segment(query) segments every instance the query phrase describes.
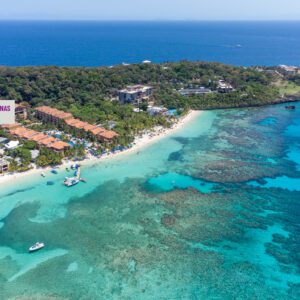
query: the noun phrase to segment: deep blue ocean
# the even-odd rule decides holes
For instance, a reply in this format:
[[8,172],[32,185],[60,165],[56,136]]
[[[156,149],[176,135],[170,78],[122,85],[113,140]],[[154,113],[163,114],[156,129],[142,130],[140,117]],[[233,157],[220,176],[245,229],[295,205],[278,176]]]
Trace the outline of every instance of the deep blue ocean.
[[185,59],[192,60],[215,61],[238,65],[276,65],[281,64],[300,65],[300,22],[36,22],[30,22],[2,21],[0,25],[0,65],[14,66],[37,65],[80,66],[105,66],[125,63],[136,63],[147,59],[155,62],[176,61]]

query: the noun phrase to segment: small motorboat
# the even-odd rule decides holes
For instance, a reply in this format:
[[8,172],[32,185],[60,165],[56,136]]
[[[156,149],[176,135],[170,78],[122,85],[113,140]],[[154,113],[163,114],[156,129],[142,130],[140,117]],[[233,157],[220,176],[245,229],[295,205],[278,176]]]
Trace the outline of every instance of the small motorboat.
[[69,178],[67,177],[64,182],[64,185],[68,187],[74,186],[75,185],[79,183],[79,179],[77,177]]
[[45,173],[43,171],[41,174],[42,177],[46,177]]
[[43,243],[38,242],[29,248],[29,252],[34,252],[39,250],[45,247],[45,244]]
[[289,106],[285,106],[285,109],[288,110],[294,110],[297,108],[295,106],[291,105]]
[[87,183],[87,180],[84,178],[80,178],[80,181],[86,183]]

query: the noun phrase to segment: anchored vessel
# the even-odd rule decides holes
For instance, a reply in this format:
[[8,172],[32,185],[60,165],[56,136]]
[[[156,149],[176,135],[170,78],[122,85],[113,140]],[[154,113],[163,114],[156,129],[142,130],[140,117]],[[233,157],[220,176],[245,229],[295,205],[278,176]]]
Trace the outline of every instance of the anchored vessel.
[[294,110],[297,108],[295,106],[291,105],[290,106],[286,106],[284,107],[288,110]]
[[80,168],[78,165],[75,175],[75,177],[66,177],[64,182],[65,186],[70,187],[75,185],[79,183],[80,181]]
[[79,183],[80,180],[76,177],[69,178],[67,176],[64,182],[65,186],[70,187],[75,185]]
[[39,250],[45,247],[45,244],[43,243],[38,242],[29,248],[29,252],[34,252]]

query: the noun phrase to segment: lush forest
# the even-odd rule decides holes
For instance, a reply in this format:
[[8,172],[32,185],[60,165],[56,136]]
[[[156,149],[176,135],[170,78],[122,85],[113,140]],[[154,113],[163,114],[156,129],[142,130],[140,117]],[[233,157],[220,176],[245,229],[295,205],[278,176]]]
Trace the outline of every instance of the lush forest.
[[[117,130],[121,133],[125,131],[137,131],[143,128],[149,128],[156,124],[164,124],[164,118],[151,118],[145,113],[135,114],[130,105],[120,105],[116,99],[118,90],[130,84],[148,84],[154,86],[154,98],[157,105],[163,105],[169,108],[177,108],[183,110],[191,108],[196,109],[212,109],[216,108],[261,105],[279,101],[281,96],[278,88],[272,83],[278,80],[275,75],[267,72],[258,71],[254,68],[235,67],[218,63],[211,63],[182,61],[177,63],[151,64],[140,64],[125,66],[91,68],[41,67],[0,67],[0,98],[14,99],[27,102],[34,107],[40,105],[49,105],[72,112],[77,117],[90,122],[105,122],[109,120],[117,121]],[[224,94],[216,93],[186,97],[180,95],[177,90],[181,88],[204,86],[214,90],[219,79],[225,80],[235,88],[234,92]],[[299,85],[299,79],[295,78],[294,82]]]

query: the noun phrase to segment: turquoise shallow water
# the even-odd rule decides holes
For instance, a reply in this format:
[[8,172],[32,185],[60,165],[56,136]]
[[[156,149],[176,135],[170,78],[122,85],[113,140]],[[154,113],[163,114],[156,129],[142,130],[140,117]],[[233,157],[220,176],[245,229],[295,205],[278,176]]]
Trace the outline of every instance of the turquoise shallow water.
[[[49,172],[45,179],[37,175],[0,187],[0,299],[300,299],[300,260],[299,256],[300,238],[299,214],[300,208],[299,173],[299,127],[300,107],[297,103],[297,110],[293,112],[286,111],[282,105],[262,108],[206,112],[172,135],[136,153],[121,156],[82,168],[87,184],[81,183],[71,188],[65,188],[62,183],[67,171],[59,170],[57,176]],[[28,247],[36,241],[43,241],[47,245],[42,251],[32,254],[27,253]],[[49,180],[54,181],[54,185],[46,186]]]
[[162,192],[168,192],[177,189],[184,189],[193,188],[203,193],[208,193],[212,192],[214,185],[213,183],[208,183],[204,181],[199,179],[195,179],[190,176],[183,175],[175,173],[166,173],[153,178],[150,178],[147,182],[147,186],[150,191],[154,190]]

